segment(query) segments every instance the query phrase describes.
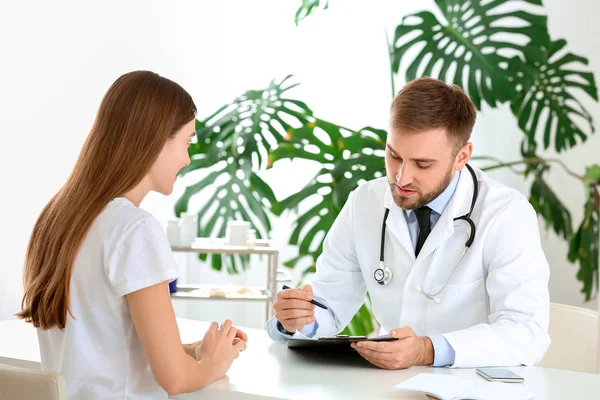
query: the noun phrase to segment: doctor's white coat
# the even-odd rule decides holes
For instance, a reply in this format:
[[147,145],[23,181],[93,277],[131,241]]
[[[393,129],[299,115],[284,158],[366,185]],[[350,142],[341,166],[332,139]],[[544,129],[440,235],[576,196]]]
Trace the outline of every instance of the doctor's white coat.
[[[323,252],[317,262],[317,271],[311,282],[315,298],[328,304],[329,310],[316,308],[317,336],[335,335],[346,326],[365,299],[366,290],[370,293],[374,315],[385,331],[404,326],[411,326],[417,335],[443,334],[456,353],[454,367],[531,365],[540,362],[548,347],[549,299],[548,287],[549,267],[541,246],[537,216],[529,202],[522,194],[491,179],[480,170],[475,169],[479,184],[479,195],[472,214],[476,229],[475,239],[444,290],[438,296],[439,304],[419,293],[417,287],[422,287],[429,293],[437,293],[451,274],[462,252],[469,233],[468,224],[463,221],[453,222],[453,218],[466,214],[469,210],[473,193],[473,180],[466,168],[462,173],[454,195],[432,231],[416,260],[403,211],[393,201],[386,177],[364,183],[353,192],[326,237]],[[390,208],[386,229],[385,264],[393,271],[393,280],[383,287],[374,280],[374,272],[379,266],[381,230],[385,208]],[[425,279],[425,273],[435,251],[435,258]]]

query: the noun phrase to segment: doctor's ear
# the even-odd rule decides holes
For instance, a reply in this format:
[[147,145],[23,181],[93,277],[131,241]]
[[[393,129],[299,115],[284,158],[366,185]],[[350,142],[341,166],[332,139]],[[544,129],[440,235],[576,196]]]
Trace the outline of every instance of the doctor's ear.
[[455,157],[454,164],[455,170],[459,171],[463,169],[465,165],[470,159],[472,154],[473,146],[471,142],[467,142],[458,152]]

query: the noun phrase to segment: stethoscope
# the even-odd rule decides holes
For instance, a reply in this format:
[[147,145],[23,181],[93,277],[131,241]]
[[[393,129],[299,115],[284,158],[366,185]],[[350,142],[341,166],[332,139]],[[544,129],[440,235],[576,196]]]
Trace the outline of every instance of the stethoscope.
[[[469,164],[465,164],[470,173],[474,184],[473,195],[469,211],[467,214],[454,218],[453,221],[462,220],[466,221],[470,227],[470,234],[463,251],[451,274],[439,291],[435,293],[428,293],[423,288],[437,250],[435,250],[430,259],[429,264],[420,285],[415,289],[431,300],[439,304],[440,300],[437,296],[445,289],[467,251],[473,242],[475,237],[476,231],[475,225],[471,218],[471,214],[474,208],[478,195],[479,186],[475,172]],[[391,269],[385,265],[384,260],[386,222],[390,209],[386,208],[383,221],[381,238],[380,253],[380,261],[379,266],[374,273],[374,279],[379,285],[386,286],[391,282],[393,275]]]

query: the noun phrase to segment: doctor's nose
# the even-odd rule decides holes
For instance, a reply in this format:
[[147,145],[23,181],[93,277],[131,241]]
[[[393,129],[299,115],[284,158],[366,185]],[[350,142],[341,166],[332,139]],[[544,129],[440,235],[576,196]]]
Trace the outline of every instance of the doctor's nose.
[[396,175],[395,178],[395,183],[399,186],[405,186],[411,183],[412,183],[413,179],[411,174],[406,172],[406,168],[403,168],[398,170]]

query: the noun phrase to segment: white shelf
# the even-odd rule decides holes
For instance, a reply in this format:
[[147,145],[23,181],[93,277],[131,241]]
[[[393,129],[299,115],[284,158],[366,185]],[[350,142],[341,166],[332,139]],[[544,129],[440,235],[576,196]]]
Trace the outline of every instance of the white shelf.
[[190,252],[206,254],[237,254],[241,255],[262,254],[266,255],[277,254],[278,250],[275,248],[267,246],[256,246],[252,247],[242,246],[233,246],[226,245],[222,246],[192,246],[188,247],[174,246],[170,248],[175,252]]
[[206,254],[247,255],[267,255],[267,272],[266,287],[204,284],[178,284],[176,292],[171,294],[172,299],[214,300],[261,301],[265,302],[267,321],[273,313],[272,306],[275,300],[274,295],[277,290],[278,282],[291,282],[291,274],[283,269],[278,269],[278,249],[270,246],[269,241],[264,239],[258,239],[252,247],[225,245],[223,239],[207,238],[197,238],[192,246],[171,246],[172,251],[179,252]]
[[177,292],[171,294],[171,298],[188,299],[223,300],[261,301],[269,300],[271,297],[269,290],[263,287],[251,286],[221,285],[199,284],[177,284]]

